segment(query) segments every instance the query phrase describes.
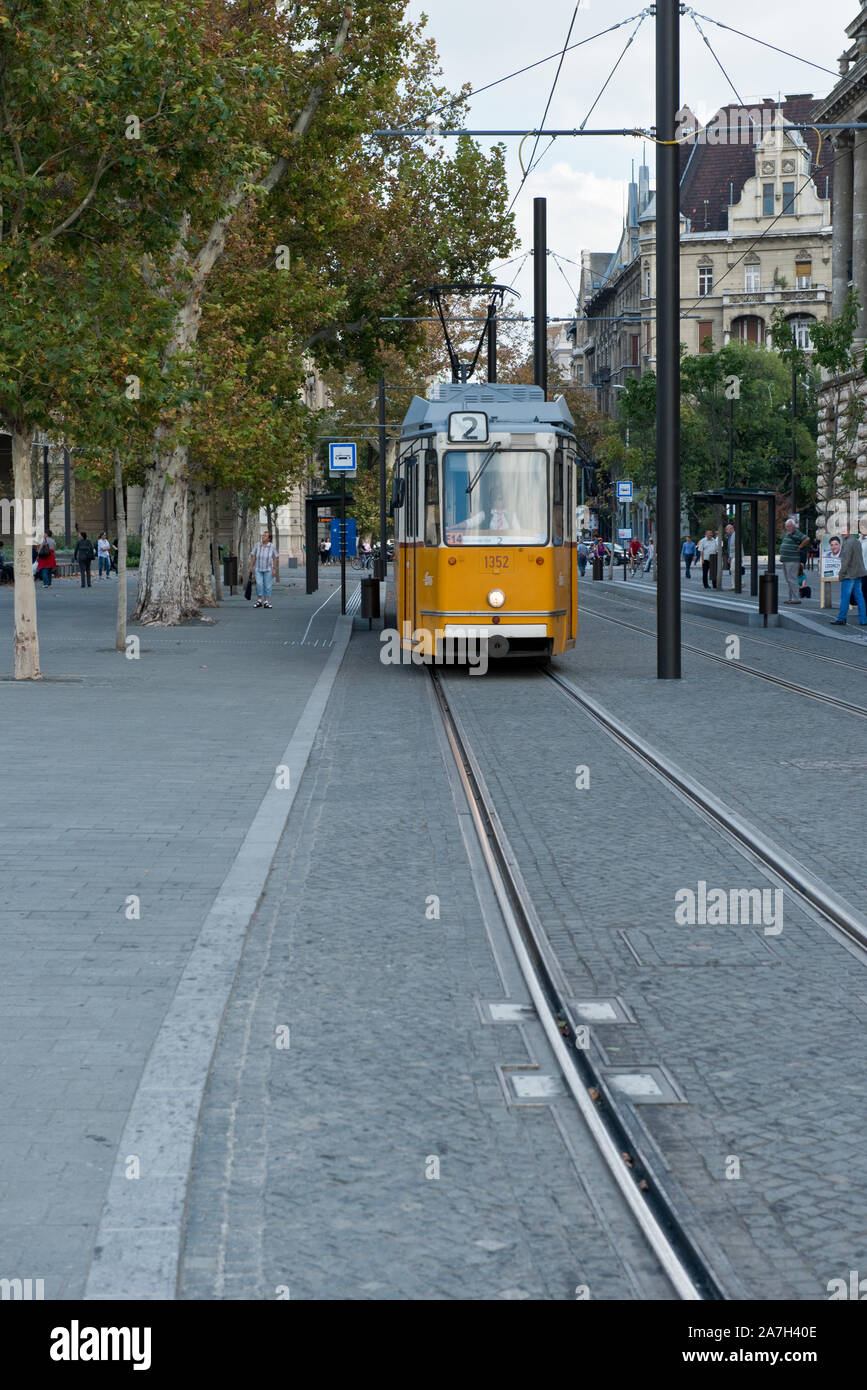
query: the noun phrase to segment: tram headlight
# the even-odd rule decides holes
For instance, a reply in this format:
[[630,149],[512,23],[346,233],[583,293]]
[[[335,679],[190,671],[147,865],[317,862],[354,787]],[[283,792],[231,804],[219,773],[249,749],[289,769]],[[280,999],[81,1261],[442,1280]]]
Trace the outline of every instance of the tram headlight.
[[499,589],[492,589],[487,596],[487,600],[490,606],[494,608],[499,608],[503,606],[506,600],[504,592]]

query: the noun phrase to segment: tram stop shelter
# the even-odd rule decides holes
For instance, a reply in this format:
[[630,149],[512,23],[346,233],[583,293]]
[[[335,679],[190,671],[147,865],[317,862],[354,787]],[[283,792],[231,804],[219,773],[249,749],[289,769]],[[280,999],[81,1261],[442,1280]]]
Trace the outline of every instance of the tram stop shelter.
[[[750,596],[758,596],[758,549],[759,505],[766,505],[768,509],[768,574],[775,574],[776,532],[776,510],[777,494],[772,491],[728,488],[694,494],[694,502],[715,505],[721,507],[722,527],[727,523],[726,508],[734,506],[733,524],[735,541],[733,563],[734,590],[742,593],[742,506],[749,504],[751,517],[750,534],[751,557],[750,586]],[[717,567],[715,587],[722,588],[723,565],[720,558]]]
[[341,516],[341,508],[344,508],[342,518],[345,523],[345,506],[354,505],[354,494],[346,493],[345,497],[339,492],[334,494],[328,493],[312,493],[305,498],[305,543],[306,565],[306,594],[312,594],[318,590],[319,582],[318,527],[320,509],[328,508]]

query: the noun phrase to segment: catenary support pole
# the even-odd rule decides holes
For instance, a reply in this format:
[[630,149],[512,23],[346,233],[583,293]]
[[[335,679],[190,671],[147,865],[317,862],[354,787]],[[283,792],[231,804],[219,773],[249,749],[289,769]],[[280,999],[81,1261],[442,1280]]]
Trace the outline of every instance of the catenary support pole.
[[657,355],[657,515],[658,578],[657,593],[657,674],[660,679],[681,678],[680,581],[678,546],[681,502],[680,481],[679,396],[680,392],[679,179],[679,146],[674,142],[676,115],[679,105],[679,0],[656,0],[656,132],[657,209],[656,222],[657,278],[656,321]]
[[546,400],[548,383],[547,362],[547,203],[545,197],[536,197],[534,202],[534,380],[536,385],[542,387]]
[[489,383],[496,383],[497,379],[497,307],[495,299],[489,306],[488,312],[487,335],[487,379]]

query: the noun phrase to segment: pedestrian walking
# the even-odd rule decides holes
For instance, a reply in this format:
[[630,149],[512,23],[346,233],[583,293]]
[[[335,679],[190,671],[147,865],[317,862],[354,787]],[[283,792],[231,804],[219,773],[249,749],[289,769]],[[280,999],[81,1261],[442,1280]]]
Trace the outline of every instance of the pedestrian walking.
[[104,530],[99,536],[97,542],[98,566],[98,577],[102,578],[104,573],[105,580],[109,580],[111,575],[111,544],[107,538],[107,534]]
[[685,566],[685,576],[687,579],[691,578],[691,567],[697,555],[697,547],[691,536],[687,535],[682,546],[681,553]]
[[55,543],[50,530],[45,530],[42,540],[37,548],[36,559],[36,573],[41,575],[43,588],[51,587],[53,573],[56,568],[56,562]]
[[735,531],[734,524],[730,522],[725,527],[725,542],[726,550],[724,563],[726,572],[733,574],[733,570],[735,555]]
[[262,532],[262,538],[255,548],[250,558],[250,574],[255,576],[257,595],[256,608],[272,608],[270,601],[273,581],[276,577],[277,557],[276,548],[272,542],[268,529]]
[[711,529],[707,529],[705,535],[699,543],[698,550],[701,558],[703,587],[707,589],[716,585],[717,564],[718,556],[718,540]]
[[86,531],[82,530],[80,534],[73,553],[73,560],[78,563],[81,577],[81,587],[92,587],[91,580],[91,566],[94,556],[94,550],[93,543],[88,539]]
[[809,537],[797,529],[794,518],[790,517],[785,522],[783,536],[781,540],[779,553],[781,566],[783,570],[788,589],[788,598],[784,600],[785,604],[800,604],[798,576],[809,545]]
[[329,566],[331,562],[332,543],[329,535],[324,538],[324,563]]
[[[859,524],[860,540],[862,551],[862,558],[867,570],[867,520],[862,520]],[[862,589],[865,599],[867,602],[867,572],[861,581]]]
[[864,594],[861,581],[867,573],[860,537],[851,535],[846,527],[840,550],[840,605],[837,618],[832,620],[834,625],[846,625],[850,597],[854,594],[858,610],[859,625],[867,626],[867,601]]
[[578,543],[576,551],[576,558],[580,576],[584,577],[586,570],[590,552],[587,543],[582,539]]
[[649,573],[652,569],[655,552],[655,546],[652,538],[648,540],[645,549],[645,556],[644,573]]

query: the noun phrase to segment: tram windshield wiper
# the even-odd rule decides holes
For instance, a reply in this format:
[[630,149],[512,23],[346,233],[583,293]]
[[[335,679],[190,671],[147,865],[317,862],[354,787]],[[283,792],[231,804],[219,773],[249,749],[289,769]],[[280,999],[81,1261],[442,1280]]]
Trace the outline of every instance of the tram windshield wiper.
[[496,451],[501,448],[501,442],[497,441],[491,447],[486,454],[476,474],[466,488],[466,493],[470,495],[481,477],[485,469]]

